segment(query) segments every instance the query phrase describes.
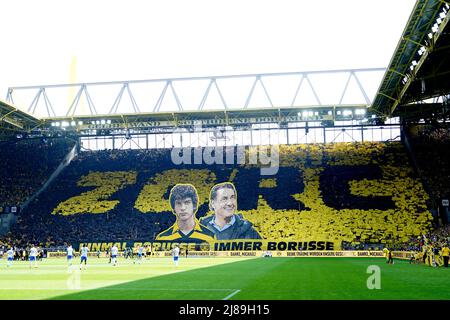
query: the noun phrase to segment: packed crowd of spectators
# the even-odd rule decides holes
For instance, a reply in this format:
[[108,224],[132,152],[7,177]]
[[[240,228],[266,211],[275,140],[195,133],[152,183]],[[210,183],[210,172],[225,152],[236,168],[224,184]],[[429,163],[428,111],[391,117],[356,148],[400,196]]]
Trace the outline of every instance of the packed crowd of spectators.
[[279,240],[295,240],[310,239],[314,240],[345,241],[345,246],[363,248],[380,243],[384,245],[400,241],[405,242],[411,237],[417,237],[431,227],[431,216],[427,208],[427,195],[414,173],[401,143],[341,143],[280,146],[280,168],[275,176],[261,176],[260,165],[174,165],[171,159],[171,149],[82,151],[45,191],[39,195],[19,217],[10,237],[21,247],[33,243],[45,246],[58,246],[68,242],[152,241],[157,234],[171,226],[175,220],[168,203],[169,189],[177,183],[193,183],[198,190],[200,200],[197,218],[210,214],[208,204],[209,190],[216,183],[232,180],[238,191],[238,211],[253,224],[264,239]]
[[0,162],[0,207],[11,206],[18,207],[29,197],[41,187],[61,162],[75,143],[62,138],[60,139],[50,139],[46,141],[39,139],[31,139],[12,142],[2,142],[0,145],[0,152],[2,160]]
[[400,241],[393,242],[388,244],[373,244],[367,243],[353,244],[346,242],[342,242],[342,250],[380,250],[385,247],[395,251],[412,251],[419,252],[423,250],[424,246],[428,243],[432,244],[439,249],[446,245],[450,245],[450,225],[445,225],[435,229],[418,236],[411,236],[409,240],[404,242]]
[[420,236],[416,237],[411,237],[407,243],[397,243],[393,245],[394,249],[405,251],[421,251],[424,245],[428,243],[432,244],[439,248],[446,244],[450,244],[450,225],[446,225],[430,231]]
[[[267,204],[264,199],[260,199],[258,207],[243,214],[251,221],[265,239],[282,239],[294,241],[300,239],[323,239],[337,242],[346,241],[349,247],[366,247],[376,243],[384,245],[397,241],[407,241],[411,235],[419,235],[430,228],[432,221],[431,213],[427,210],[428,195],[415,175],[404,148],[399,141],[391,143],[346,143],[287,146],[280,146],[280,156],[282,165],[285,158],[300,169],[299,175],[289,174],[290,179],[298,184],[303,180],[304,188],[292,196],[304,204],[305,210],[280,210],[274,211],[272,206]],[[272,190],[272,194],[283,193],[289,193],[290,189],[283,185],[281,190]],[[295,153],[299,151],[304,154],[303,158],[295,162]],[[288,157],[283,156],[288,151]]]
[[442,199],[450,199],[450,128],[446,127],[441,127],[428,125],[412,128],[409,132],[410,141],[412,146],[412,150],[417,160],[420,171],[434,198],[438,202]]
[[[111,172],[141,170],[141,184],[151,175],[158,171],[158,164],[168,163],[164,156],[171,156],[166,149],[163,156],[159,150],[106,150],[95,152],[81,152],[47,189],[31,202],[26,210],[19,215],[17,223],[11,232],[17,238],[27,242],[34,241],[52,246],[58,246],[66,242],[77,243],[81,241],[108,241],[112,239],[119,241],[141,238],[154,238],[155,234],[160,231],[159,225],[166,228],[173,223],[174,216],[165,214],[151,215],[137,214],[133,206],[140,189],[140,183],[126,185],[126,189],[120,188],[108,199],[104,199],[100,196],[96,201],[115,201],[116,205],[112,206],[112,209],[104,213],[81,212],[73,215],[68,214],[69,209],[57,206],[74,197],[79,197],[81,193],[98,189],[95,183],[97,176],[93,175],[82,184],[77,184],[83,176],[87,176],[92,172],[107,171]],[[81,197],[78,205],[86,205]]]

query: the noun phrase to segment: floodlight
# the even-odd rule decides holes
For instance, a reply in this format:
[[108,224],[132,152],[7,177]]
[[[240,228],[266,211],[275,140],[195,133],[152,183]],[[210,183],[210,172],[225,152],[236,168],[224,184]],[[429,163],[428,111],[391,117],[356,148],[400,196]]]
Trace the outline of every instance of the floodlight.
[[343,113],[344,116],[348,116],[352,115],[352,110],[344,110]]

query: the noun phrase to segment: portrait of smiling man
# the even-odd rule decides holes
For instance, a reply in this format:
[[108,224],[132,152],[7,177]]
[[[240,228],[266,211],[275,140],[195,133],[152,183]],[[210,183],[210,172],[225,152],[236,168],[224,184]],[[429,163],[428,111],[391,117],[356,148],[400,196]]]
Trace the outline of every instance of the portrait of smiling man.
[[175,223],[171,227],[157,235],[155,240],[160,241],[167,241],[186,242],[197,243],[214,241],[214,233],[204,226],[199,223],[195,216],[198,209],[198,195],[194,186],[190,184],[176,184],[171,190],[169,200],[173,212],[177,218]]
[[230,182],[225,182],[216,185],[211,189],[209,202],[210,208],[214,213],[214,214],[201,219],[200,222],[213,232],[218,240],[249,239],[261,239],[261,237],[255,229],[250,221],[244,219],[241,214],[237,214],[237,193],[234,185]]

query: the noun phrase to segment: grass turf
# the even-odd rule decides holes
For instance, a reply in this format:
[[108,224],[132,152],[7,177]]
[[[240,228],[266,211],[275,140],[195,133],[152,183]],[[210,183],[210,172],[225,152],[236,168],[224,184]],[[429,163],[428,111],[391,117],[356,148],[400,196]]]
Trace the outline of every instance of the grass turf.
[[[72,271],[68,272],[66,260],[54,258],[40,262],[38,269],[30,269],[28,262],[15,262],[11,268],[7,268],[3,259],[0,264],[0,299],[73,299],[77,300],[108,299],[204,299],[221,300],[227,298],[231,300],[300,299],[450,299],[450,270],[442,268],[433,268],[423,265],[411,265],[406,261],[398,261],[393,265],[386,265],[385,260],[378,258],[226,258],[181,258],[177,269],[169,258],[150,259],[140,264],[133,264],[131,260],[119,259],[119,266],[113,267],[104,259],[90,258],[87,270],[80,271],[76,262]],[[367,271],[369,265],[378,265],[381,270],[381,289],[369,290],[367,286],[367,280],[370,275]]]

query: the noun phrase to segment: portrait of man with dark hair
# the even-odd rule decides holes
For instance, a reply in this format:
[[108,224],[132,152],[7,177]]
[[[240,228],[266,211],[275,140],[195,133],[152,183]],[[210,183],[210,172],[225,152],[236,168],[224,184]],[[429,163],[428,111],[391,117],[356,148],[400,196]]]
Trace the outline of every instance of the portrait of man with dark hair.
[[176,217],[176,222],[171,227],[157,235],[155,240],[160,241],[169,241],[184,242],[197,243],[214,241],[214,233],[209,230],[199,222],[195,215],[198,209],[198,196],[197,191],[193,185],[189,184],[176,184],[171,190],[169,200],[172,211]]
[[213,232],[218,240],[249,239],[261,239],[261,237],[255,229],[250,221],[244,219],[242,214],[237,213],[237,193],[234,185],[230,182],[225,182],[216,185],[211,189],[209,202],[210,208],[214,213],[214,214],[201,219],[200,222]]

